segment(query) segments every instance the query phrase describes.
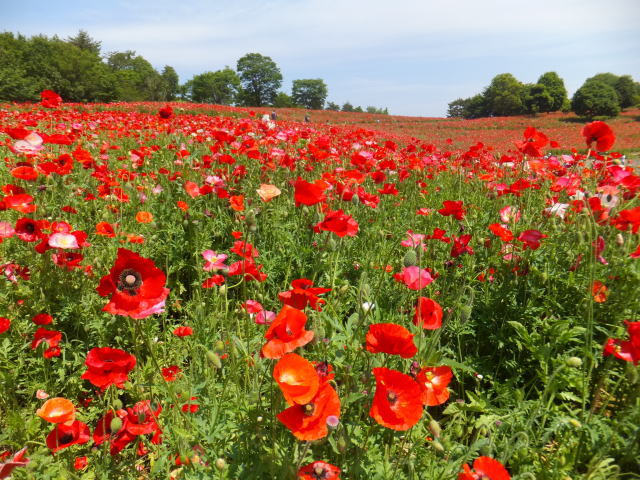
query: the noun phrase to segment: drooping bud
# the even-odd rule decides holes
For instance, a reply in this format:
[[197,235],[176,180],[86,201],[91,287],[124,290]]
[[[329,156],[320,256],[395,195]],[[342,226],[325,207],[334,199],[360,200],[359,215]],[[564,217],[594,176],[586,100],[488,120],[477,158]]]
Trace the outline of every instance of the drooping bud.
[[403,263],[405,267],[409,267],[418,265],[417,264],[417,255],[415,251],[416,250],[411,249],[406,252],[406,253],[403,259]]
[[440,438],[441,432],[441,428],[439,424],[436,420],[432,419],[428,424],[428,428],[431,433],[436,439]]

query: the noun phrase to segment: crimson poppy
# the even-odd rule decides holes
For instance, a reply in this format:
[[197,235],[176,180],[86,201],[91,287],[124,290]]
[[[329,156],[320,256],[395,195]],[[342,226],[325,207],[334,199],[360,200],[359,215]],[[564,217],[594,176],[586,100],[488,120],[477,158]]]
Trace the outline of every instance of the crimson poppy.
[[352,237],[357,235],[359,227],[358,223],[349,215],[344,214],[342,209],[335,211],[330,211],[326,213],[324,220],[315,225],[313,228],[316,233],[323,231],[328,231],[332,232],[341,238],[345,236],[349,236]]
[[46,108],[58,108],[62,103],[62,98],[57,93],[50,90],[45,90],[41,92],[41,105]]
[[510,242],[514,237],[513,233],[504,225],[496,223],[489,225],[489,228],[492,233],[500,238],[504,242]]
[[284,304],[289,305],[300,310],[302,310],[309,304],[311,308],[317,311],[322,311],[321,307],[326,301],[317,296],[331,291],[331,288],[313,287],[313,281],[305,278],[302,278],[291,281],[292,290],[278,293],[279,300]]
[[11,321],[7,318],[3,317],[0,317],[0,334],[7,332],[11,325]]
[[43,342],[47,343],[48,347],[43,354],[45,358],[49,358],[60,355],[60,350],[58,346],[62,338],[62,333],[58,331],[45,329],[41,327],[36,330],[34,334],[34,338],[31,345],[32,350],[34,350]]
[[370,325],[366,338],[366,350],[372,353],[384,353],[398,355],[404,358],[409,358],[414,356],[417,352],[417,348],[413,340],[414,334],[411,334],[405,327],[392,323],[381,323]]
[[86,372],[82,374],[81,378],[88,380],[94,385],[104,391],[110,385],[114,385],[119,388],[124,388],[124,384],[128,379],[128,374],[136,366],[136,357],[122,350],[109,347],[103,347],[101,348],[94,348],[88,352],[85,364],[88,368]]
[[20,450],[9,460],[0,464],[0,479],[4,479],[9,477],[15,468],[20,467],[26,466],[31,460],[25,457],[27,447],[25,447]]
[[296,349],[309,343],[314,338],[314,332],[305,330],[305,326],[307,319],[306,314],[302,311],[285,304],[279,313],[269,327],[265,335],[267,342],[262,348],[261,355],[266,358],[280,358]]
[[465,253],[473,256],[474,252],[472,248],[468,246],[468,244],[472,237],[470,234],[466,234],[459,237],[452,235],[453,242],[454,242],[451,248],[450,255],[452,258],[456,258]]
[[169,105],[165,105],[164,107],[160,108],[158,113],[159,113],[160,118],[164,119],[168,119],[172,117],[174,112],[173,111],[172,107]]
[[299,480],[340,480],[339,475],[341,471],[338,467],[322,461],[315,461],[300,468],[297,474]]
[[165,301],[169,293],[169,289],[165,288],[166,277],[163,271],[155,266],[153,261],[127,249],[119,248],[116,261],[109,274],[102,277],[99,285],[96,290],[103,297],[111,295],[110,302],[101,310],[117,315],[128,316],[135,319],[141,319],[153,314],[164,311]]
[[19,219],[18,220],[14,228],[16,236],[22,240],[26,242],[35,242],[41,237],[42,233],[37,221],[29,218],[24,217]]
[[264,282],[268,276],[262,271],[263,265],[258,265],[251,259],[244,259],[230,264],[227,271],[228,276],[234,276],[243,275],[245,281],[255,280],[259,282]]
[[372,405],[369,413],[381,426],[401,431],[407,430],[416,424],[421,418],[423,408],[421,388],[413,378],[400,372],[383,367],[373,368],[373,373],[376,379],[376,389]]
[[540,246],[540,241],[548,236],[543,234],[537,230],[528,230],[521,232],[517,239],[524,244],[524,249],[529,248],[536,251]]
[[53,320],[52,316],[46,313],[39,313],[32,318],[33,323],[37,325],[47,325],[51,324]]
[[434,406],[439,405],[447,401],[449,397],[448,385],[452,377],[452,372],[450,367],[446,366],[438,367],[426,367],[421,369],[417,374],[416,379],[423,392],[422,399],[423,403],[428,406]]
[[324,192],[328,186],[323,180],[318,180],[314,183],[308,182],[299,177],[294,183],[294,188],[295,190],[294,195],[295,205],[298,206],[302,204],[309,206],[319,203],[326,199]]
[[338,395],[329,383],[322,383],[315,396],[307,403],[303,405],[296,404],[279,413],[277,417],[299,440],[308,441],[317,440],[324,437],[328,434],[327,418],[331,416],[336,417],[340,417],[340,403]]
[[[152,434],[151,442],[155,444],[161,443],[161,430],[157,422],[158,417],[162,410],[162,406],[158,406],[154,411],[148,399],[137,403],[132,408],[122,409],[115,412],[111,410],[99,421],[93,435],[93,440],[96,445],[100,445],[106,441],[110,442],[110,451],[111,455],[115,455],[135,441],[138,436]],[[119,418],[122,422],[117,422],[119,427],[116,431],[112,430],[115,418]]]
[[462,220],[464,217],[466,211],[463,207],[463,201],[451,201],[447,200],[443,202],[443,208],[439,209],[438,211],[441,215],[446,216],[452,216],[458,220]]
[[442,324],[443,311],[441,306],[433,299],[426,297],[419,297],[414,313],[413,322],[416,326],[422,326],[423,329],[434,330],[440,328]]
[[290,353],[283,356],[276,364],[274,368],[273,375],[289,405],[297,404],[302,405],[308,403],[316,394],[320,384],[320,380],[315,368],[312,363],[300,356],[294,353]]
[[161,373],[165,381],[170,382],[175,381],[180,373],[182,372],[182,369],[176,365],[171,365],[173,366],[166,367],[161,369]]
[[500,462],[490,457],[483,456],[476,458],[473,464],[473,472],[467,464],[463,465],[463,471],[458,475],[458,480],[510,480],[511,478],[508,472]]
[[581,133],[585,140],[587,147],[591,148],[592,143],[596,141],[596,150],[602,152],[607,151],[612,147],[615,142],[615,135],[610,127],[605,122],[599,121],[594,121],[584,126]]
[[548,144],[549,140],[547,136],[541,132],[537,131],[535,128],[530,126],[525,129],[524,134],[525,139],[521,142],[516,142],[516,146],[523,154],[538,157],[542,156],[542,152],[541,149]]
[[90,438],[90,432],[88,427],[85,423],[75,420],[69,425],[63,423],[57,424],[55,428],[50,432],[46,439],[47,447],[54,453],[75,444],[84,444],[88,442]]
[[173,330],[173,334],[179,337],[184,337],[189,336],[193,334],[193,330],[192,327],[186,326],[180,326]]
[[629,337],[629,340],[625,340],[610,338],[607,341],[604,347],[604,356],[613,355],[616,357],[629,362],[633,362],[636,366],[640,361],[640,321],[633,322],[625,320],[625,323]]

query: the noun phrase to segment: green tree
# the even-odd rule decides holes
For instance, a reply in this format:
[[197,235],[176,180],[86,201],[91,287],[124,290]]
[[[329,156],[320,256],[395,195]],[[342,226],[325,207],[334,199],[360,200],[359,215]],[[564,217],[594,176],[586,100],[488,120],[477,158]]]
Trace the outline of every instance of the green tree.
[[114,75],[116,87],[116,95],[117,99],[127,101],[151,101],[164,100],[165,94],[164,83],[162,77],[153,67],[148,61],[141,56],[136,55],[135,51],[128,50],[123,52],[111,52],[107,57],[107,63]]
[[458,98],[448,104],[447,117],[452,118],[466,118],[467,106],[470,99]]
[[240,99],[240,103],[247,106],[263,106],[272,104],[279,89],[282,83],[282,75],[277,65],[270,57],[262,55],[258,53],[250,53],[237,60],[237,71],[241,82],[242,88]]
[[100,53],[101,47],[101,42],[97,41],[90,37],[88,33],[81,29],[76,36],[67,38],[67,42],[79,48],[79,49],[88,51],[97,55],[101,54]]
[[339,105],[336,103],[330,101],[329,103],[328,101],[326,108],[327,110],[336,111],[340,111],[340,105]]
[[539,77],[537,83],[545,86],[549,94],[552,98],[552,105],[548,111],[556,111],[561,110],[567,98],[567,91],[563,81],[556,72],[546,72]]
[[517,115],[525,112],[523,97],[524,86],[511,74],[505,73],[497,75],[493,78],[491,83],[485,90],[483,94],[489,111],[491,115],[502,116]]
[[206,72],[194,76],[189,85],[190,89],[190,97],[192,101],[199,103],[211,103],[225,105],[229,105],[234,102],[240,88],[240,80],[235,72],[230,67],[225,67],[225,69],[214,72]]
[[163,70],[161,75],[164,83],[165,89],[165,99],[170,101],[175,99],[179,92],[179,77],[177,73],[173,67],[166,65]]
[[588,79],[575,93],[572,100],[572,109],[577,115],[589,117],[600,116],[616,116],[620,111],[618,96],[616,90],[609,84],[599,80]]
[[546,86],[538,83],[539,84],[527,84],[524,89],[523,96],[523,102],[527,113],[531,113],[533,114],[552,111],[552,108],[554,104],[554,99],[549,92]]
[[323,109],[328,93],[328,88],[322,79],[300,79],[293,81],[292,92],[291,96],[295,104],[303,106],[305,108],[319,110]]
[[342,106],[341,110],[344,112],[354,112],[355,110],[353,106],[350,102],[346,101]]
[[273,102],[273,106],[279,108],[292,108],[297,107],[293,100],[289,95],[284,92],[278,92]]
[[619,96],[621,108],[627,108],[635,105],[636,85],[633,79],[630,75],[624,75],[619,77],[614,87]]

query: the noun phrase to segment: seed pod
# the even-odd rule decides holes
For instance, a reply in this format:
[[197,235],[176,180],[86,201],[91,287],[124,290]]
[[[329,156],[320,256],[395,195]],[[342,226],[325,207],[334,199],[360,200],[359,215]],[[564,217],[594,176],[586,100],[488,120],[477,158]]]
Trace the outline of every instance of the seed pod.
[[220,358],[217,354],[209,350],[206,354],[207,359],[210,365],[215,368],[220,369],[222,366]]
[[123,424],[122,420],[118,417],[114,417],[111,421],[109,427],[111,432],[113,433],[117,432],[121,429]]
[[436,420],[432,419],[428,424],[428,428],[431,434],[436,438],[440,438],[441,434],[441,428],[439,424]]
[[405,267],[409,267],[418,265],[417,264],[417,255],[415,251],[416,250],[411,249],[406,252],[406,253],[403,259],[403,263]]
[[119,410],[123,408],[123,404],[121,400],[120,399],[116,399],[112,402],[112,406],[115,410]]

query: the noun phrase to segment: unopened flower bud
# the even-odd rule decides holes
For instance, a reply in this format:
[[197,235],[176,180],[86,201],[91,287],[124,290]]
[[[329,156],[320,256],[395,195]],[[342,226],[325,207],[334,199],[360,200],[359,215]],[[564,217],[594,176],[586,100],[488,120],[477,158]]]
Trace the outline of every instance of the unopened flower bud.
[[227,466],[226,461],[222,458],[218,458],[215,462],[215,466],[219,471],[223,471],[226,467]]
[[123,423],[121,419],[117,417],[115,417],[111,420],[109,428],[111,432],[114,433],[119,431],[122,427]]
[[406,253],[403,259],[403,263],[405,267],[409,267],[417,265],[417,255],[415,251],[416,250],[411,249],[406,252]]
[[616,236],[616,244],[619,246],[623,246],[624,244],[624,237],[621,235],[623,234],[618,233]]
[[438,422],[437,421],[432,419],[428,424],[428,428],[431,433],[435,438],[439,438],[441,434],[441,428]]
[[217,354],[209,350],[206,354],[207,359],[210,365],[215,368],[220,369],[222,366],[220,358]]
[[581,367],[583,362],[581,358],[574,356],[567,358],[566,361],[567,366],[577,368]]

